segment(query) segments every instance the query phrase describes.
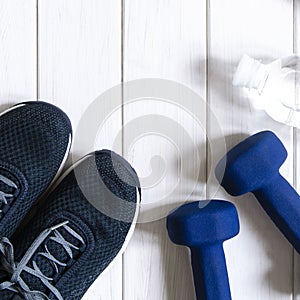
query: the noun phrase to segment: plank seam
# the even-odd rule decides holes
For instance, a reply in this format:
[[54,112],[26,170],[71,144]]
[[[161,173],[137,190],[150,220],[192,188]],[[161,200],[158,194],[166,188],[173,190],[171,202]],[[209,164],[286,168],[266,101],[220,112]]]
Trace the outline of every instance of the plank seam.
[[206,166],[205,164],[206,170],[206,179],[205,177],[206,183],[206,192],[205,196],[207,199],[208,189],[207,181],[209,177],[208,171],[209,173],[209,147],[208,142],[209,144],[209,139],[208,137],[210,128],[209,127],[210,122],[209,121],[209,106],[210,102],[209,91],[209,69],[210,41],[210,1],[206,0],[206,40],[205,38],[206,46],[206,54],[205,52],[206,58],[206,66],[205,76],[206,76],[205,80],[206,84],[205,84],[206,116]]
[[[296,138],[297,131],[295,127],[293,127],[292,131],[293,135],[292,138],[293,138],[292,142],[293,148],[293,186],[297,188],[297,173],[296,169],[298,164],[297,163],[297,136]],[[295,269],[296,257],[297,253],[293,248],[292,257],[292,300],[296,300],[296,284],[295,279],[296,281],[295,274]],[[293,50],[294,54],[297,50],[296,40],[296,28],[297,30],[296,21],[296,4],[295,0],[293,0],[293,5],[292,3],[293,11]]]
[[[121,141],[122,148],[121,150],[123,158],[124,156],[124,145],[125,141],[124,134],[124,89],[123,85],[124,81],[124,39],[125,29],[124,31],[125,23],[125,5],[124,0],[120,0],[121,2],[121,50],[120,48],[121,54],[121,105],[121,130],[122,132],[121,137]],[[121,264],[122,266],[121,270],[122,274],[121,273],[122,278],[121,282],[122,286],[122,290],[121,294],[122,296],[122,300],[125,299],[125,293],[124,289],[125,283],[125,265],[124,261],[125,261],[124,252],[122,255],[122,260]]]

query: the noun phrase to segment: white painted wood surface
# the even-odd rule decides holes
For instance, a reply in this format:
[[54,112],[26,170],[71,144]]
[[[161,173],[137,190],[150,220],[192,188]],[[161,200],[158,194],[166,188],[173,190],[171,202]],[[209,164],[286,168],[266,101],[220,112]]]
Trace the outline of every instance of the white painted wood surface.
[[[292,2],[265,0],[257,2],[253,1],[212,1],[210,5],[210,29],[208,63],[208,76],[209,80],[208,97],[208,102],[217,116],[222,125],[226,140],[230,148],[246,135],[265,129],[271,129],[279,135],[290,153],[288,160],[282,168],[282,172],[292,183],[293,179],[293,158],[292,129],[274,121],[263,112],[253,110],[242,91],[231,86],[232,75],[236,64],[244,53],[260,58],[274,58],[284,56],[293,52],[293,9]],[[248,194],[243,197],[231,198],[221,189],[217,197],[230,199],[237,205],[240,217],[241,231],[237,238],[226,243],[225,252],[227,256],[233,299],[291,299],[293,284],[292,278],[293,268],[293,250],[266,215],[253,196]],[[210,124],[208,131],[214,128],[214,124]],[[219,138],[218,132],[215,138]]]
[[[143,188],[141,213],[142,217],[124,257],[124,299],[194,299],[194,294],[187,250],[182,247],[177,247],[170,242],[166,231],[165,220],[160,214],[148,212],[144,218],[145,211],[149,202],[164,211],[164,205],[187,201],[186,190],[194,191],[194,195],[188,196],[190,199],[205,190],[205,183],[197,187],[191,186],[188,181],[197,182],[198,175],[204,183],[206,174],[205,165],[206,148],[205,143],[206,110],[203,102],[195,102],[187,113],[184,108],[187,107],[183,100],[183,107],[176,107],[170,102],[176,100],[163,97],[157,102],[151,102],[152,99],[142,99],[131,105],[126,105],[128,96],[125,89],[124,125],[136,122],[136,126],[144,128],[142,132],[133,139],[127,137],[132,134],[125,128],[124,133],[125,149],[129,144],[132,149],[131,153],[124,153],[136,168],[141,177],[141,184]],[[124,80],[128,81],[140,78],[156,78],[173,80],[186,85],[195,91],[205,99],[206,91],[206,11],[205,2],[196,0],[180,1],[160,1],[135,0],[125,1],[124,14]],[[155,166],[150,159],[159,156],[161,160],[161,164],[165,165],[165,179],[159,184],[160,174],[155,172]],[[192,165],[188,166],[191,162],[196,165],[196,160],[197,151],[202,161],[202,166],[196,175],[192,170]],[[150,126],[145,121],[151,114],[160,116],[159,120]],[[197,118],[204,128],[199,127],[190,115],[196,110],[201,115]],[[157,90],[158,97],[164,92],[166,84],[158,85]],[[174,131],[165,134],[165,129],[172,120]],[[184,173],[183,168],[189,169],[191,173],[188,179]],[[165,195],[175,188],[179,189],[174,195]],[[154,181],[155,185],[147,185],[146,180],[150,178]],[[186,131],[191,135],[191,142],[187,142]],[[159,127],[155,126],[159,121]],[[149,223],[153,219],[157,221]],[[147,266],[141,270],[143,265]]]
[[1,111],[12,104],[16,103],[22,99],[35,98],[37,89],[36,70],[37,66],[36,62],[37,58],[37,54],[36,49],[37,45],[36,32],[36,5],[35,0],[5,0],[0,2],[0,38],[1,42],[0,59],[0,81],[1,87],[0,91]]
[[[89,105],[99,95],[111,87],[121,82],[121,5],[120,1],[77,0],[67,1],[53,0],[55,1],[38,1],[38,81],[39,93],[38,98],[44,99],[57,105],[67,113],[71,120],[75,137],[77,125]],[[122,299],[122,261],[120,260],[113,267],[111,271],[107,273],[92,286],[86,294],[85,299]],[[112,130],[121,130],[122,120],[121,112],[115,114],[110,124],[111,128],[106,129],[97,140],[95,135],[95,148],[106,148]],[[83,141],[72,148],[73,161],[94,150]],[[121,154],[122,149],[113,149]],[[102,120],[98,120],[100,126]],[[121,104],[121,97],[118,103]]]
[[[300,155],[299,157],[300,151],[300,129],[294,129],[294,168],[294,185],[299,193],[300,187],[300,181],[299,177],[300,173]],[[300,258],[298,253],[294,250],[294,257],[293,255],[294,263],[293,282],[294,286],[293,293],[293,299],[300,300]],[[297,53],[300,51],[300,6],[298,1],[294,1],[294,52]]]
[[[158,101],[154,97],[138,99],[133,104],[127,85],[118,99],[107,99],[102,111],[110,111],[110,105],[114,100],[120,106],[104,120],[99,117],[99,129],[92,148],[84,140],[73,147],[74,157],[79,157],[95,148],[111,147],[128,158],[140,175],[143,188],[142,216],[127,251],[108,273],[98,279],[86,294],[85,299],[166,300],[195,299],[187,249],[170,244],[165,228],[164,209],[184,201],[214,197],[228,199],[236,204],[240,214],[241,230],[239,236],[225,244],[233,300],[253,299],[263,300],[300,299],[300,259],[251,195],[237,198],[230,198],[214,181],[206,185],[206,181],[211,179],[214,166],[206,158],[206,154],[210,155],[210,147],[216,143],[222,144],[222,133],[217,129],[213,115],[218,116],[228,148],[237,143],[246,135],[268,128],[276,132],[287,147],[290,156],[280,171],[299,189],[299,131],[275,122],[264,113],[252,109],[247,98],[241,91],[231,86],[231,80],[234,69],[242,54],[247,53],[258,58],[274,58],[288,55],[299,49],[299,3],[285,0],[230,0],[226,1],[174,0],[98,0],[2,0],[0,4],[0,102],[1,111],[9,105],[28,98],[40,98],[56,104],[70,116],[76,135],[76,128],[86,109],[97,97],[110,88],[124,81],[146,78],[168,79],[183,84],[198,94],[208,104],[206,109],[203,101],[195,102],[191,109],[201,124],[196,124],[191,112],[165,98]],[[148,115],[159,116],[164,127],[161,133],[157,124],[147,124]],[[195,174],[194,164],[199,155],[200,174]],[[169,137],[163,134],[170,124],[175,126]],[[164,198],[173,187],[177,188],[175,195]],[[182,165],[192,171],[187,176],[182,170]],[[184,88],[177,87],[179,96],[184,94]],[[137,124],[138,131],[132,133],[132,125]],[[218,147],[219,156],[225,153]]]

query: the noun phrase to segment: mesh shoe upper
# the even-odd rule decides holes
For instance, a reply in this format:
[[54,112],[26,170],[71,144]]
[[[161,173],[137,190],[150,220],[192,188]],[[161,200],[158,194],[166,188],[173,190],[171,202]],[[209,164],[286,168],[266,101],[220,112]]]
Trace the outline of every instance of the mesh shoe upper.
[[48,186],[55,176],[61,165],[69,147],[71,138],[72,131],[70,122],[67,116],[58,108],[50,104],[38,101],[40,102],[27,102],[17,105],[7,112],[0,116],[0,236],[10,237],[20,222],[34,202]]
[[[138,209],[138,179],[136,174],[129,164],[122,158],[114,153],[107,150],[102,150],[89,155],[76,166],[57,186],[40,206],[36,214],[30,222],[13,236],[11,246],[3,241],[6,250],[0,254],[1,265],[6,265],[5,271],[2,273],[0,299],[13,299],[16,293],[28,297],[35,295],[37,299],[66,299],[79,300],[91,284],[97,277],[114,259],[121,250],[128,239],[130,230],[134,224]],[[12,259],[9,253],[10,246],[14,248],[15,252]],[[11,265],[15,266],[15,270],[11,270]]]

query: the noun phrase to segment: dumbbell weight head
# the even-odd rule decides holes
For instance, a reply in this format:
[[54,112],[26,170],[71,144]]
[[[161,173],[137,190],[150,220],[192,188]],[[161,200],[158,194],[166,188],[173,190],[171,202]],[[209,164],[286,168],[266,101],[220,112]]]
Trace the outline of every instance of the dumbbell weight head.
[[287,152],[283,144],[273,132],[269,131],[262,131],[246,139],[230,150],[219,162],[216,167],[215,173],[218,180],[228,193],[234,196],[240,195],[257,190],[266,182],[268,182],[274,175],[278,173],[280,166],[283,164],[287,157]]
[[170,239],[177,244],[188,246],[191,251],[191,259],[193,271],[196,294],[198,300],[231,300],[231,296],[223,245],[224,241],[233,237],[239,233],[239,224],[238,215],[235,206],[229,202],[218,200],[211,201],[204,201],[188,203],[181,206],[171,213],[167,218],[167,227]]
[[198,246],[204,244],[221,243],[237,235],[239,231],[239,224],[237,212],[235,206],[230,202],[218,200],[213,200],[209,201],[201,201],[188,203],[178,208],[167,217],[167,227],[170,239],[176,244],[192,247]]

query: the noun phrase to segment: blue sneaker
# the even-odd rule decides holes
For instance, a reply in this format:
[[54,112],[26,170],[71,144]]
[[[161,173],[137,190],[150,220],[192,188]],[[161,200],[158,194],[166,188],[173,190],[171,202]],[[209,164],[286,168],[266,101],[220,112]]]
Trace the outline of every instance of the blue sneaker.
[[25,227],[16,232],[10,241],[4,237],[0,242],[0,264],[2,271],[0,275],[0,299],[32,299],[79,300],[94,281],[124,250],[133,232],[137,217],[139,204],[139,181],[135,172],[128,162],[118,155],[108,150],[102,150],[90,154],[83,158],[64,174],[48,197],[39,206],[36,214]]
[[0,237],[10,237],[27,212],[37,199],[47,188],[61,168],[67,157],[71,143],[72,131],[70,122],[67,116],[58,108],[50,104],[36,101],[37,102],[26,102],[16,105],[0,114],[0,221]]

